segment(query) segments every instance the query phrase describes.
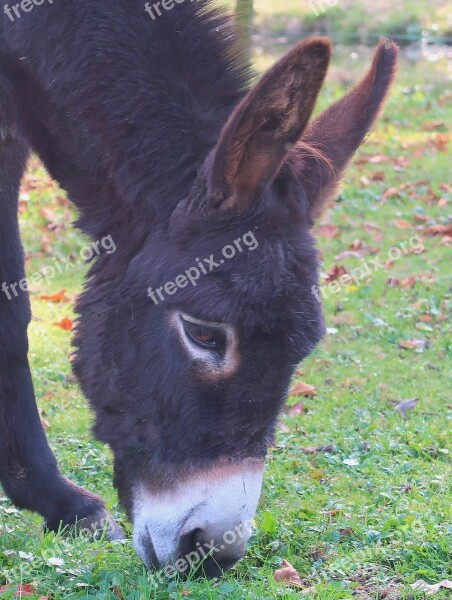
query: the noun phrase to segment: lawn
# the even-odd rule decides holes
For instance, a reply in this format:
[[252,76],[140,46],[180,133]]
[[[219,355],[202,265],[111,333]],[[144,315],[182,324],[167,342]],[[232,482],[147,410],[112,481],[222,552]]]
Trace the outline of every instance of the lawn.
[[[450,97],[445,91],[447,74],[445,57],[433,53],[414,62],[404,58],[396,87],[378,127],[356,157],[346,177],[340,196],[317,232],[322,261],[324,302],[328,333],[318,350],[300,366],[274,448],[270,450],[254,534],[245,558],[220,581],[154,583],[134,554],[131,539],[113,544],[43,533],[39,517],[16,510],[0,493],[0,587],[15,584],[33,585],[37,598],[68,599],[82,598],[144,600],[153,598],[234,599],[306,598],[315,600],[424,598],[424,593],[410,588],[419,578],[431,584],[452,578],[451,443],[451,332],[450,328],[451,198],[449,136],[445,125],[451,118]],[[48,281],[32,285],[31,364],[39,405],[49,438],[66,476],[105,497],[109,509],[130,535],[111,483],[112,471],[110,452],[93,440],[89,432],[90,414],[69,369],[70,332],[54,324],[73,318],[70,302],[54,302],[40,298],[63,291],[70,300],[81,290],[84,267],[79,266]],[[50,180],[36,159],[32,159],[23,183],[20,207],[29,276],[71,254],[75,259],[87,241],[68,225],[74,214],[64,195]],[[321,107],[336,99],[369,60],[369,50],[344,48],[338,52],[320,103]],[[274,573],[286,559],[301,577],[298,587],[275,582]],[[271,63],[275,58],[261,50],[256,57],[259,68]],[[14,588],[7,588],[0,598],[11,598]],[[434,597],[450,597],[445,589]]]
[[[401,36],[402,41],[419,38],[426,35],[436,37],[452,37],[452,21],[450,3],[446,0],[432,0],[427,4],[426,0],[374,0],[367,2],[358,2],[354,0],[254,0],[255,17],[254,22],[254,33],[267,35],[271,34],[291,38],[300,32],[325,31],[337,37],[365,39],[376,35],[389,34]],[[236,0],[227,0],[231,10],[236,4]]]

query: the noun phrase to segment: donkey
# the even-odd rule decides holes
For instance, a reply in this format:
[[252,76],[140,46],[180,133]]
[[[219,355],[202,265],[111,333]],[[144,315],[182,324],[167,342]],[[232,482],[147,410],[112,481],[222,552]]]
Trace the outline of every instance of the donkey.
[[[230,567],[243,556],[261,490],[264,459],[296,365],[313,350],[325,331],[320,304],[312,292],[318,277],[318,257],[310,231],[338,187],[343,172],[383,106],[396,70],[397,46],[380,40],[369,71],[349,93],[311,121],[311,115],[331,58],[329,41],[320,37],[301,41],[252,87],[227,18],[209,7],[207,0],[181,2],[152,16],[140,0],[60,0],[12,8],[0,21],[0,284],[11,286],[25,278],[18,224],[18,190],[30,150],[35,152],[78,209],[77,226],[95,241],[111,235],[117,251],[100,253],[91,265],[84,291],[76,303],[78,318],[74,339],[74,372],[95,414],[94,433],[114,454],[114,485],[134,529],[134,548],[147,567],[156,567],[208,545],[216,551],[206,554],[202,572],[213,576]],[[13,299],[0,291],[0,483],[15,506],[40,513],[50,531],[81,522],[95,527],[109,517],[100,498],[69,481],[60,472],[39,420],[27,356],[30,307],[25,285]],[[240,531],[233,543],[225,543],[227,531]],[[113,521],[109,521],[111,538],[121,535]]]

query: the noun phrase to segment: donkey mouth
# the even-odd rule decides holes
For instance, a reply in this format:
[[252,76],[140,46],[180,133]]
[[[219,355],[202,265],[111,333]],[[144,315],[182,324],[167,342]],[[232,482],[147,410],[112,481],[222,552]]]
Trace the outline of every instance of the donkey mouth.
[[261,491],[263,460],[247,459],[238,465],[212,468],[182,482],[169,493],[153,493],[142,484],[135,490],[134,507],[134,548],[148,568],[163,568],[163,576],[169,579],[173,577],[200,576],[214,577],[229,569],[244,555],[252,530],[252,523]]

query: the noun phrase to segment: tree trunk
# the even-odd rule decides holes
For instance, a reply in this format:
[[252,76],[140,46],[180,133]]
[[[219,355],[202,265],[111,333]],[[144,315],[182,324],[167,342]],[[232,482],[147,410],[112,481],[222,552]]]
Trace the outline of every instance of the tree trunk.
[[251,60],[251,29],[253,17],[253,0],[236,0],[236,24],[239,41],[242,48],[244,60],[249,63]]

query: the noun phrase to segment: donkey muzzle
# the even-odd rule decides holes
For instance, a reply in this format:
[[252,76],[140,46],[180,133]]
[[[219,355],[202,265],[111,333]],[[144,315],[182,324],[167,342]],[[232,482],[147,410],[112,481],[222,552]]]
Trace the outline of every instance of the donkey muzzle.
[[170,491],[155,493],[142,484],[136,489],[134,499],[134,548],[148,568],[164,568],[163,576],[169,579],[177,575],[183,578],[189,574],[213,577],[230,568],[244,555],[247,543],[252,533],[252,523],[261,491],[263,467],[263,461],[259,459],[248,459],[237,464],[210,468],[186,479]]

